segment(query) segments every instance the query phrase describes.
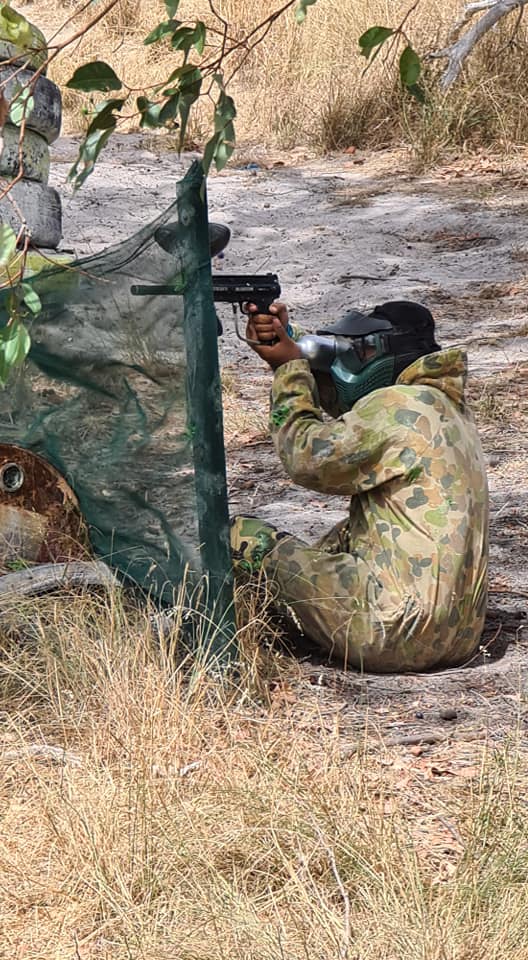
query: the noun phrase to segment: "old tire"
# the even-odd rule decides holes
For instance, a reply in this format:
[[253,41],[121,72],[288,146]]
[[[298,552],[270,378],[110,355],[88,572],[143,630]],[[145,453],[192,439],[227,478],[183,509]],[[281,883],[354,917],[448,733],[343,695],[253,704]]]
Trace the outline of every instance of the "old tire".
[[44,35],[35,25],[29,24],[30,32],[29,41],[22,43],[13,42],[0,16],[0,61],[10,60],[17,64],[24,64],[30,69],[37,70],[46,60],[48,55],[47,44]]
[[[61,94],[57,85],[45,77],[39,77],[34,84],[31,92],[34,102],[33,109],[26,115],[26,128],[39,134],[50,144],[56,140],[60,133],[62,116],[62,109]],[[8,102],[12,102],[16,97],[19,91],[25,89],[31,82],[33,74],[28,70],[23,70],[13,75],[13,67],[0,69],[0,86]]]
[[[24,179],[46,184],[48,182],[50,165],[50,152],[49,147],[45,139],[29,129],[25,134],[22,146],[23,174]],[[19,156],[19,145],[20,129],[10,124],[5,124],[0,134],[0,177],[15,178],[19,172],[20,165]]]
[[[62,214],[60,196],[54,188],[27,180],[22,180],[12,186],[10,192],[10,196],[14,201],[26,223],[34,246],[46,248],[56,249],[62,237]],[[7,223],[18,233],[21,225],[19,213],[6,195],[0,202],[0,221]],[[9,183],[4,179],[0,183],[0,187],[3,191]]]
[[103,561],[70,561],[66,563],[42,564],[19,571],[0,576],[0,598],[2,602],[8,599],[37,596],[56,591],[70,591],[74,588],[85,588],[102,587],[110,590],[116,587],[119,582],[115,573]]

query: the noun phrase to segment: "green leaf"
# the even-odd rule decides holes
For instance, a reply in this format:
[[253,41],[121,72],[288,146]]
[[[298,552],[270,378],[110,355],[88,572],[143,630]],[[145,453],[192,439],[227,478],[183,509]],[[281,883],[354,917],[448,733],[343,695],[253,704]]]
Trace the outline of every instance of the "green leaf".
[[1,378],[5,384],[5,375],[10,369],[23,363],[29,351],[31,344],[30,336],[27,329],[24,324],[17,320],[12,322],[2,330],[2,334],[0,342],[0,352],[3,356],[4,377]]
[[153,102],[144,97],[138,97],[136,103],[138,109],[141,115],[140,124],[140,128],[149,128],[153,129],[164,125],[160,117],[164,104],[160,102]]
[[16,235],[12,228],[8,225],[0,222],[0,267],[3,267],[7,265],[16,253]]
[[164,37],[173,34],[178,29],[181,24],[181,21],[171,19],[157,25],[146,37],[143,42],[146,46],[158,41]]
[[316,0],[299,0],[299,4],[295,12],[295,16],[298,23],[302,23],[305,19],[307,14],[307,8],[310,6],[315,4]]
[[222,90],[217,104],[215,110],[214,122],[215,132],[219,132],[223,130],[229,122],[236,118],[236,109],[233,99]]
[[42,308],[42,304],[39,296],[31,285],[27,283],[22,283],[21,288],[23,295],[23,302],[35,316],[41,313]]
[[198,68],[194,67],[183,76],[180,87],[179,110],[181,124],[180,128],[179,149],[183,149],[190,111],[193,105],[199,97],[203,80],[201,71]]
[[226,166],[234,151],[235,147],[235,133],[233,125],[231,125],[231,129],[226,129],[224,136],[219,143],[215,153],[215,165],[217,170],[220,171]]
[[173,18],[174,17],[178,9],[181,0],[165,0],[165,4],[169,18]]
[[120,111],[125,102],[125,98],[113,98],[108,100],[102,101],[97,105],[93,113],[93,117],[88,129],[87,134],[100,129],[102,130],[115,128],[117,120],[115,113]]
[[187,55],[193,46],[201,56],[205,48],[206,36],[206,25],[201,21],[197,21],[194,27],[182,27],[173,34],[171,44],[174,50],[182,50]]
[[420,104],[425,104],[427,99],[425,92],[422,87],[418,84],[410,84],[407,88],[408,93],[416,99]]
[[90,135],[86,137],[79,150],[79,157],[69,175],[69,179],[73,181],[74,190],[79,188],[93,171],[97,159],[101,151],[108,141],[113,130],[111,129],[93,131]]
[[26,18],[20,14],[7,4],[3,4],[0,8],[0,18],[2,30],[2,34],[4,38],[15,42],[22,47],[26,48],[32,45],[33,37],[31,27]]
[[361,49],[361,55],[369,59],[374,50],[378,48],[377,53],[386,40],[390,37],[394,35],[394,29],[381,26],[373,26],[361,35],[358,42]]
[[214,122],[215,126],[215,132],[206,145],[204,151],[204,155],[202,159],[202,164],[205,174],[207,175],[213,162],[219,171],[223,169],[232,155],[235,147],[235,131],[233,120],[236,116],[236,111],[233,99],[224,92],[222,76],[216,74],[215,79],[221,88],[219,98],[215,108]]
[[66,84],[67,88],[73,89],[85,92],[91,92],[95,91],[108,92],[115,90],[121,90],[122,83],[114,71],[111,66],[102,61],[94,61],[78,68],[72,77]]
[[117,124],[117,114],[122,108],[125,98],[105,101],[98,105],[95,115],[80,146],[78,159],[70,171],[68,178],[73,184],[74,190],[78,189],[92,172],[99,154],[108,141]]
[[175,119],[178,113],[180,102],[180,92],[178,89],[174,94],[170,95],[161,109],[158,116],[159,123],[163,125]]
[[416,84],[421,72],[421,62],[419,57],[411,47],[407,46],[402,53],[400,58],[399,65],[400,75],[403,85],[410,87]]
[[[188,63],[179,67],[172,72],[166,80],[164,84],[165,86],[176,80],[190,82],[197,76],[201,79],[201,73],[198,67],[193,64]],[[162,95],[173,95],[180,87],[164,90]]]
[[207,176],[219,145],[219,135],[216,134],[206,143],[202,160],[202,165],[206,176]]
[[194,43],[195,30],[191,27],[182,27],[174,33],[171,41],[171,45],[174,50],[183,50],[187,55]]
[[194,37],[193,44],[195,48],[200,56],[203,54],[205,48],[206,36],[206,28],[205,24],[201,21],[197,21],[194,31]]
[[21,90],[11,102],[9,112],[9,121],[16,126],[20,126],[24,119],[26,119],[34,109],[34,98],[30,87],[28,86]]

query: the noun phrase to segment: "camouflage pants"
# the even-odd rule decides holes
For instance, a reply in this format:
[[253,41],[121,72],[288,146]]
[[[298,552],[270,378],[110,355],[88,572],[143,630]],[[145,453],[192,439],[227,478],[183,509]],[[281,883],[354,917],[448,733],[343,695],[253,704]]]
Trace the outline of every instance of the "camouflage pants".
[[339,663],[375,672],[423,669],[430,665],[423,657],[431,651],[423,647],[416,632],[416,609],[405,604],[390,629],[377,617],[374,597],[369,597],[369,574],[360,561],[347,551],[347,521],[343,521],[312,546],[288,534],[278,532],[274,527],[254,518],[236,517],[232,522],[231,541],[235,571],[255,572],[262,569],[277,592],[277,600],[290,609],[307,637]]
[[312,546],[255,518],[235,517],[231,527],[231,545],[235,570],[255,573],[262,569],[277,592],[277,603],[290,609],[304,634],[338,663],[377,673],[426,670],[434,666],[456,665],[467,658],[467,649],[454,655],[452,645],[443,649],[437,631],[429,618],[424,619],[419,601],[407,599],[384,613],[377,603],[373,578],[363,561],[347,551],[348,543],[347,520],[340,523]]

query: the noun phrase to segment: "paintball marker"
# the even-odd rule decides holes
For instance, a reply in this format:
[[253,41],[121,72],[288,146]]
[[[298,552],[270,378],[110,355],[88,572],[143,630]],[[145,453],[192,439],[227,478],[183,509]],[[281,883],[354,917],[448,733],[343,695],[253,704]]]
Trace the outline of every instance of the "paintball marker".
[[[277,275],[271,273],[263,275],[212,275],[213,293],[213,298],[216,303],[232,303],[235,319],[235,327],[238,338],[247,342],[247,338],[240,333],[236,308],[237,303],[242,313],[247,313],[247,304],[254,304],[259,314],[269,314],[270,306],[281,295],[281,288]],[[219,322],[219,334],[223,331]],[[267,342],[272,343],[276,338]]]
[[[247,313],[247,304],[255,304],[259,313],[268,315],[270,306],[281,294],[281,288],[277,275],[269,273],[264,275],[212,275],[213,298],[216,303],[232,303],[235,319],[235,327],[238,338],[246,342],[250,342],[240,332],[236,307],[238,305],[242,313]],[[131,293],[136,296],[173,295],[180,295],[185,291],[184,283],[169,285],[165,284],[157,285],[132,285]],[[219,336],[223,332],[221,324],[217,317]],[[271,343],[276,342],[274,338],[265,342]]]
[[[240,332],[238,324],[237,304],[242,313],[247,313],[247,304],[255,304],[259,313],[268,315],[270,306],[282,293],[277,274],[268,273],[263,275],[212,275],[213,298],[216,303],[232,303],[235,319],[235,327],[237,335],[242,341],[249,342]],[[172,255],[177,255],[179,237],[181,230],[179,223],[175,222],[158,228],[154,235],[155,241],[166,252]],[[157,285],[132,285],[131,294],[138,296],[169,295],[181,295],[186,287],[183,276],[178,283]],[[209,242],[211,259],[218,256],[228,244],[230,237],[230,229],[222,224],[209,223]],[[221,324],[217,317],[219,335],[223,332]],[[264,342],[274,344],[276,338]]]
[[[236,308],[237,303],[242,313],[247,313],[247,306],[250,302],[255,305],[259,314],[269,314],[270,305],[281,295],[281,287],[276,274],[269,273],[264,275],[212,275],[213,292],[213,298],[216,303],[232,303],[235,319],[235,329],[239,339],[246,340],[240,333]],[[230,229],[223,224],[209,223],[209,235],[210,255],[212,259],[222,254],[230,239]],[[170,229],[170,224],[168,228],[160,228],[156,235],[157,242],[167,250],[168,235],[166,231]],[[219,334],[223,332],[219,321]]]

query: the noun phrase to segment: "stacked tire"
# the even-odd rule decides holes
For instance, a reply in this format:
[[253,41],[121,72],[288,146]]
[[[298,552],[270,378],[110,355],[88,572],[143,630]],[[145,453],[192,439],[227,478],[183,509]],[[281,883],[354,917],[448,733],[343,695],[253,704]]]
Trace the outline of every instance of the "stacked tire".
[[[43,74],[35,77],[36,72],[46,60],[46,40],[37,27],[31,26],[32,37],[26,46],[18,46],[2,35],[2,28],[0,23],[0,87],[7,102],[12,103],[22,90],[31,89],[30,109],[26,109],[25,135],[22,150],[22,179],[13,185],[7,196],[0,200],[0,221],[9,224],[17,234],[23,221],[31,237],[32,246],[55,251],[62,237],[62,214],[60,197],[56,190],[48,185],[50,162],[50,146],[60,134],[62,114],[61,96],[59,88]],[[1,130],[0,169],[1,193],[20,172],[19,140],[21,129],[8,119]]]

